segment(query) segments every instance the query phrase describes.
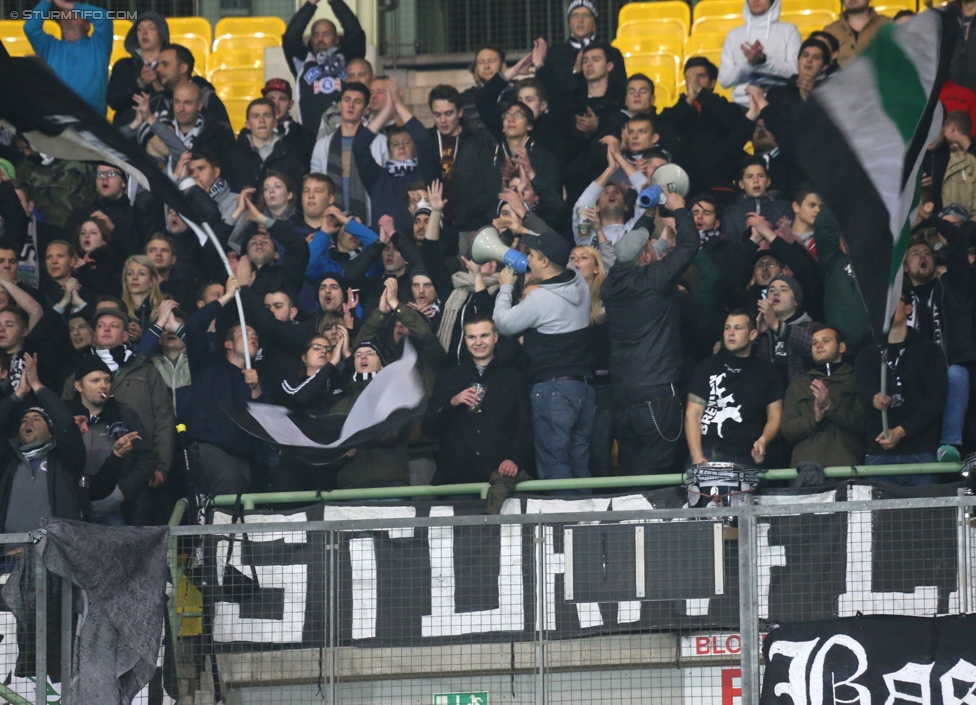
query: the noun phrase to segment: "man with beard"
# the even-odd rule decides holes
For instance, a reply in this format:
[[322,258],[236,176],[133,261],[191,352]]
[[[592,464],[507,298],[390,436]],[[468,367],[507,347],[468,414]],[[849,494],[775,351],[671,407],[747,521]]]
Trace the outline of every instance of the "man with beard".
[[844,10],[838,19],[825,27],[824,31],[834,36],[840,44],[837,60],[841,67],[845,65],[869,45],[880,28],[892,20],[888,17],[878,14],[870,5],[871,0],[844,0]]
[[803,462],[816,462],[826,467],[859,465],[864,459],[864,416],[857,394],[853,365],[842,358],[847,349],[837,329],[821,324],[812,329],[812,367],[805,376],[797,378],[787,388],[783,406],[783,416],[780,433],[793,448],[789,467],[796,467]]
[[[191,380],[185,342],[183,338],[186,314],[174,309],[160,337],[159,350],[153,357],[152,361],[169,391],[173,404],[174,414],[177,421],[182,421],[182,410],[185,406]],[[182,459],[176,459],[180,464]]]
[[[606,240],[612,244],[617,242],[625,233],[631,230],[644,213],[644,209],[638,205],[634,207],[632,216],[628,219],[630,208],[627,203],[626,195],[627,187],[610,180],[620,170],[624,170],[632,188],[639,192],[647,182],[646,176],[624,157],[616,146],[611,144],[607,148],[607,165],[602,174],[585,189],[577,201],[574,211],[574,223],[575,245],[597,245],[601,231]],[[592,233],[580,232],[581,221],[586,220],[583,209],[594,209],[596,218],[592,225]]]
[[691,464],[695,465],[710,462],[730,462],[748,465],[761,465],[765,460],[767,448],[779,431],[782,412],[783,387],[779,376],[768,361],[750,354],[758,333],[755,319],[742,309],[732,311],[726,319],[722,351],[702,361],[691,374],[684,425]]
[[79,485],[85,469],[85,446],[70,411],[51,389],[41,384],[36,372],[37,357],[29,356],[25,359],[23,375],[14,392],[0,401],[0,424],[6,429],[16,420],[23,401],[33,392],[35,404],[21,413],[17,438],[0,445],[0,526],[5,533],[29,532],[40,528],[46,520],[57,518],[81,521],[89,515],[87,499]]
[[182,84],[191,82],[200,87],[204,113],[214,121],[230,128],[230,122],[226,109],[211,83],[201,76],[194,75],[195,60],[193,55],[185,46],[170,43],[160,50],[156,71],[164,90],[149,95],[149,110],[158,118],[169,118],[173,112],[173,94],[176,88]]
[[936,222],[938,230],[946,239],[946,273],[936,277],[936,268],[931,248],[924,240],[912,243],[906,254],[904,267],[909,291],[912,297],[912,313],[907,323],[924,339],[936,344],[942,352],[942,362],[947,368],[949,386],[943,414],[942,434],[938,450],[939,461],[958,462],[960,455],[958,448],[961,444],[963,423],[968,405],[969,389],[969,364],[976,360],[976,353],[972,336],[972,321],[969,309],[969,273],[966,238],[957,226],[939,218]]
[[85,475],[88,479],[92,522],[108,526],[120,526],[137,523],[136,504],[152,478],[156,463],[153,449],[142,439],[145,435],[143,424],[134,411],[111,396],[112,374],[103,361],[95,355],[87,355],[75,367],[74,396],[68,403],[84,439],[86,451]]
[[329,7],[335,15],[344,34],[340,36],[336,24],[327,19],[319,19],[312,24],[309,41],[305,44],[303,37],[306,27],[315,14],[319,0],[308,0],[292,18],[282,38],[282,47],[298,88],[298,108],[302,125],[313,137],[317,133],[323,113],[338,99],[339,92],[347,78],[347,64],[354,59],[366,57],[366,36],[357,17],[343,0],[328,0]]

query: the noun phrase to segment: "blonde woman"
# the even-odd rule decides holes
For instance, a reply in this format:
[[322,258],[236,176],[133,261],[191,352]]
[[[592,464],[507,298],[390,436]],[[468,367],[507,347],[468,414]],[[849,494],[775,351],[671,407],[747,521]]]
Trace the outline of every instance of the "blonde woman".
[[165,300],[159,285],[160,277],[152,259],[145,255],[132,255],[125,261],[122,277],[122,300],[127,308],[126,312],[130,318],[129,335],[133,341],[140,339],[144,330],[155,320],[160,304]]
[[612,473],[611,460],[613,438],[612,431],[612,391],[609,374],[610,341],[605,311],[600,294],[601,286],[606,277],[607,269],[601,252],[589,245],[573,247],[570,256],[570,264],[583,278],[589,287],[591,298],[590,326],[592,331],[592,342],[595,364],[595,374],[592,386],[596,394],[596,410],[593,429],[590,439],[590,473],[597,477],[608,476]]
[[606,277],[607,272],[603,257],[597,249],[589,245],[576,246],[570,253],[570,261],[574,267],[584,279],[588,285],[591,297],[591,310],[590,319],[591,325],[598,326],[604,323],[606,316],[600,295],[600,288]]

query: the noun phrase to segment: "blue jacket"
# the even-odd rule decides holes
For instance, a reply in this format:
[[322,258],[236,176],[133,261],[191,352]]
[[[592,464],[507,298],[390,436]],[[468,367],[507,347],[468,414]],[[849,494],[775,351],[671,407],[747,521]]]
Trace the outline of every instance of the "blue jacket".
[[105,10],[82,3],[75,3],[74,10],[85,14],[95,29],[91,35],[74,42],[60,40],[45,32],[43,26],[43,16],[54,9],[49,0],[43,0],[36,7],[24,24],[24,31],[35,53],[47,63],[59,79],[101,115],[107,114],[106,95],[108,79],[108,69],[113,43],[113,21],[107,18]]

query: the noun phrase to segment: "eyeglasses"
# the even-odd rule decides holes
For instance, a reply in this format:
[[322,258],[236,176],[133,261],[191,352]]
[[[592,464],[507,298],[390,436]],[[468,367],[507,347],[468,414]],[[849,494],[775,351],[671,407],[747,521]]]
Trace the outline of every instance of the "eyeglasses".
[[313,343],[309,345],[308,349],[317,352],[331,352],[332,347],[322,344],[317,343]]
[[121,176],[120,172],[113,169],[112,169],[96,173],[96,178],[101,179],[107,179]]
[[519,111],[510,111],[503,114],[502,116],[505,121],[510,119],[520,121],[527,120],[526,116],[523,112]]
[[770,270],[777,267],[781,266],[778,262],[766,260],[758,262],[754,265],[754,269],[761,269]]
[[358,359],[367,357],[377,356],[377,353],[371,349],[367,348],[365,349],[357,350],[353,356]]

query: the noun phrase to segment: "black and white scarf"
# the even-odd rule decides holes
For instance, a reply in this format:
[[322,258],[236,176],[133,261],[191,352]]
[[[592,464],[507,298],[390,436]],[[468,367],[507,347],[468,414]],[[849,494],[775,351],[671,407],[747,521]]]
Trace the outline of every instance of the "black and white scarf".
[[215,200],[226,191],[229,191],[229,186],[224,178],[217,178],[208,191],[208,195],[211,199]]
[[113,374],[135,354],[129,346],[124,344],[108,349],[100,349],[92,348],[92,352],[102,359]]
[[398,160],[387,159],[385,163],[386,170],[393,176],[405,176],[411,173],[416,169],[419,161],[415,158],[412,159]]

